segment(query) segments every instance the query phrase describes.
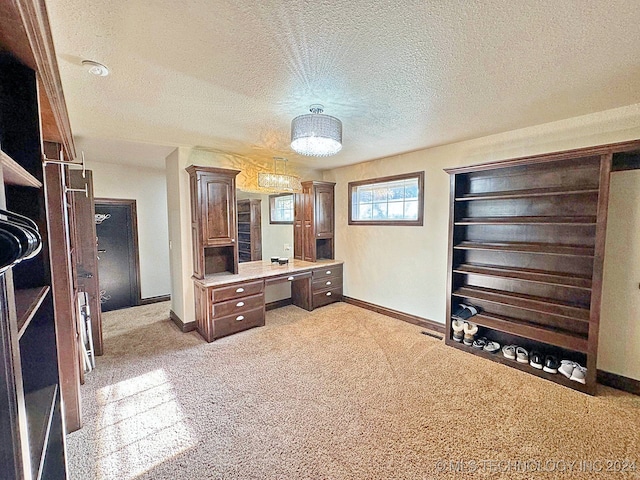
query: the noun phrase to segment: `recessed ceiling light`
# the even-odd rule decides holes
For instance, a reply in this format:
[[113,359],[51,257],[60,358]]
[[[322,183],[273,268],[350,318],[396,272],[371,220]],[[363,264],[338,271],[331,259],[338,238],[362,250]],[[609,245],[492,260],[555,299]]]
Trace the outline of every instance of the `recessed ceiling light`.
[[109,72],[108,68],[104,65],[94,61],[90,60],[83,60],[82,65],[86,67],[91,74],[98,76],[108,76]]

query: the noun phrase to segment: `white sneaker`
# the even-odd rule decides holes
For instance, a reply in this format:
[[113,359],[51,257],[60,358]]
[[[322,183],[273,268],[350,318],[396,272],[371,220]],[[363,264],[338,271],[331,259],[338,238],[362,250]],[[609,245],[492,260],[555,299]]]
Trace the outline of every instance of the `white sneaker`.
[[558,368],[558,372],[570,379],[575,368],[577,364],[575,362],[567,360],[562,360],[561,363],[560,367]]
[[516,346],[514,345],[506,345],[502,348],[503,356],[506,358],[511,360],[515,360],[516,358]]
[[583,384],[586,384],[586,375],[587,369],[578,364],[576,364],[575,368],[574,368],[570,377],[570,380],[576,381]]

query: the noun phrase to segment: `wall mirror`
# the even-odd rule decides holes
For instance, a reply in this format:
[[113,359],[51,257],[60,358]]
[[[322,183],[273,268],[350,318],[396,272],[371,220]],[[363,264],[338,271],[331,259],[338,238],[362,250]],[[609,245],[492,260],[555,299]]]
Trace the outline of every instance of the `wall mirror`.
[[[238,236],[239,258],[240,262],[256,260],[258,255],[263,260],[268,260],[271,256],[293,258],[293,194],[272,195],[249,192],[237,189],[236,196],[238,204]],[[255,210],[259,210],[259,229],[256,228],[256,219]],[[258,230],[261,238],[258,246],[255,237]],[[273,217],[281,220],[272,222]],[[254,208],[253,214],[249,211]],[[287,220],[290,215],[291,221]]]

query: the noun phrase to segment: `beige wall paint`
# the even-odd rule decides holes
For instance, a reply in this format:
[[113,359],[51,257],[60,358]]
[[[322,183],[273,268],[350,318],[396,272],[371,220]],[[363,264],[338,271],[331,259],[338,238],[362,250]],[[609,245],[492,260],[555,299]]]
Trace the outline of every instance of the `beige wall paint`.
[[[499,160],[640,138],[640,104],[630,106],[458,143],[376,160],[325,172],[324,180],[336,182],[336,257],[345,261],[344,274],[344,295],[443,323],[445,319],[447,268],[449,199],[449,177],[443,168]],[[421,170],[425,170],[425,218],[423,227],[349,226],[347,222],[348,182]],[[615,337],[620,335],[610,322],[602,324],[601,335]],[[609,363],[610,352],[605,349],[599,359],[599,365]]]
[[165,173],[164,169],[145,168],[129,165],[119,165],[101,162],[87,161],[87,167],[93,171],[95,197],[107,198],[136,199],[137,213],[141,286],[141,298],[146,298],[170,294],[171,289],[169,262],[169,253]]
[[599,369],[640,380],[640,187],[640,170],[612,173],[609,202],[609,211],[604,269],[604,281],[599,343]]

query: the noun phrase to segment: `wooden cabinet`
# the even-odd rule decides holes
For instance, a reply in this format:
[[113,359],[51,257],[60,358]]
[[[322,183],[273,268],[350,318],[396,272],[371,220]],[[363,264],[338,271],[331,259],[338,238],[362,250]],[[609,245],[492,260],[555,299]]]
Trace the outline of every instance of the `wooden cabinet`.
[[[0,398],[0,471],[3,479],[66,479],[64,429],[56,337],[57,333],[50,270],[50,251],[60,246],[49,244],[49,229],[43,184],[42,148],[37,73],[5,51],[0,54],[0,202],[0,208],[28,217],[37,224],[44,246],[36,256],[21,261],[0,274]],[[4,34],[13,20],[4,19],[0,28]],[[0,219],[7,220],[6,214],[0,214]]]
[[334,258],[334,191],[335,183],[315,181],[302,182],[302,193],[295,194],[294,211],[294,258],[302,260],[314,262],[318,260]]
[[196,316],[197,330],[207,342],[211,342],[219,338],[251,328],[264,325],[265,318],[264,282],[262,279],[255,281],[243,282],[217,287],[206,287],[196,284]]
[[[493,359],[547,379],[591,394],[595,392],[598,333],[609,177],[612,159],[611,153],[594,154],[579,152],[562,156],[548,156],[446,170],[451,176],[451,201],[448,300],[446,344]],[[492,355],[454,341],[451,334],[451,315],[463,303],[480,307],[480,312],[469,320],[480,327],[479,335],[498,341],[502,346],[513,344],[548,355],[577,362],[587,368],[586,385],[570,380],[559,373],[553,374],[504,358],[501,352]]]
[[312,308],[317,308],[335,302],[341,301],[342,297],[343,277],[343,270],[342,265],[335,265],[312,270]]
[[237,273],[238,265],[236,201],[235,190],[235,177],[240,171],[209,167],[191,166],[186,169],[190,176],[192,241],[194,269],[194,277],[202,279],[205,275],[224,272]]
[[256,261],[262,259],[261,199],[246,199],[244,200],[238,200],[237,204],[238,218],[238,240],[239,262]]

